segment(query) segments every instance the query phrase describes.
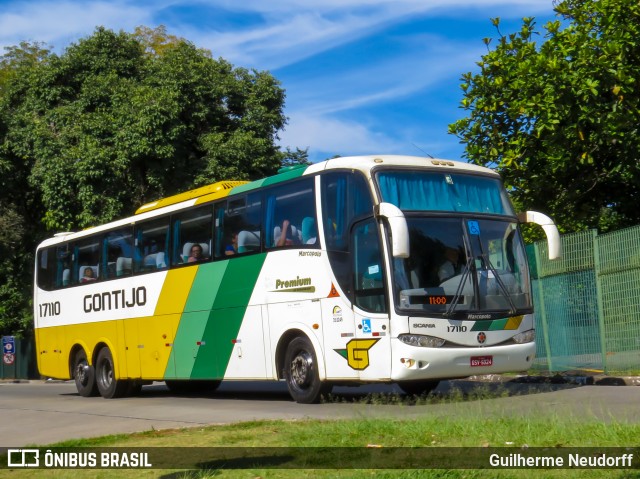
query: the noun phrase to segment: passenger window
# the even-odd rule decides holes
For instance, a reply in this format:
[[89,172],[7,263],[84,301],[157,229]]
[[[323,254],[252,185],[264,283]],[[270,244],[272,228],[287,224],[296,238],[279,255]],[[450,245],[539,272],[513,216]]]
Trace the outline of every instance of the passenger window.
[[106,257],[102,265],[106,273],[105,278],[114,278],[130,276],[133,270],[133,258],[134,254],[132,229],[129,227],[107,233],[105,240]]
[[167,268],[169,240],[169,217],[143,223],[136,225],[134,233],[134,247],[133,269],[135,274],[159,270]]
[[270,189],[266,193],[265,200],[266,204],[265,213],[265,247],[269,249],[291,246],[318,248],[319,244],[316,219],[314,187],[314,178],[308,178]]
[[360,173],[334,172],[321,176],[322,210],[322,215],[325,243],[332,271],[341,289],[352,301],[353,287],[352,276],[351,272],[352,264],[349,247],[349,231],[354,220],[372,214],[373,204],[365,178]]
[[366,180],[361,174],[339,172],[322,175],[322,192],[323,220],[326,244],[328,250],[346,251],[348,246],[348,236],[351,224],[357,218],[372,214],[373,204]]
[[[37,283],[40,288],[49,291],[62,287],[62,276],[64,269],[62,262],[59,263],[57,259],[56,251],[59,247],[42,248],[38,253],[37,270]],[[67,267],[68,275],[70,272],[68,264]]]
[[73,268],[71,280],[72,284],[81,284],[90,283],[106,277],[104,268],[100,269],[100,238],[95,237],[82,241],[80,241],[74,245],[73,252]]
[[381,247],[376,222],[371,219],[359,224],[354,228],[351,248],[353,252],[355,304],[367,312],[386,312],[386,305]]
[[239,254],[260,252],[261,225],[262,226],[261,218],[262,212],[261,193],[253,193],[246,196],[229,200],[228,202],[217,205],[215,214],[216,218],[217,235],[216,256],[222,258]]
[[212,206],[205,206],[185,212],[175,216],[173,222],[173,247],[172,264],[176,265],[200,262],[210,260],[211,256],[212,242]]

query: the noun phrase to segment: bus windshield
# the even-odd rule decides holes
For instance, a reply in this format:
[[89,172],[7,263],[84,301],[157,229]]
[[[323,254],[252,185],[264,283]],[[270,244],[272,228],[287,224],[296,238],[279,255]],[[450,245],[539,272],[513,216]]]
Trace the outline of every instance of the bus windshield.
[[382,201],[394,204],[405,212],[409,231],[410,258],[394,260],[394,291],[398,309],[415,314],[441,315],[450,318],[463,318],[507,314],[511,315],[527,313],[533,310],[525,251],[518,229],[513,208],[499,178],[451,171],[385,170],[376,175]]
[[464,318],[481,313],[507,314],[511,316],[530,312],[532,307],[525,250],[516,223],[510,220],[488,219],[407,217],[411,254],[408,259],[394,259],[394,285],[397,308],[411,313],[437,315],[452,318]]
[[447,171],[383,170],[377,174],[378,183],[383,201],[391,203],[405,211],[443,211],[492,214],[516,216],[508,197],[498,178],[491,177],[456,173]]

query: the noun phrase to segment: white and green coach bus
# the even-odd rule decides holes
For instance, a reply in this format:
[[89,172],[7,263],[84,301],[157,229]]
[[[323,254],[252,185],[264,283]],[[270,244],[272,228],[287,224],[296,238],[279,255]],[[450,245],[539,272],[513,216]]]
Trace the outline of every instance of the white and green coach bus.
[[39,372],[46,377],[75,380],[79,395],[112,398],[136,394],[143,384],[164,380],[171,390],[214,388],[223,380],[285,380],[292,398],[301,403],[314,403],[335,384],[396,383],[409,394],[432,390],[440,379],[527,370],[535,357],[533,306],[526,256],[518,225],[522,220],[542,224],[548,236],[550,257],[559,255],[559,237],[553,222],[538,212],[516,215],[498,175],[489,169],[454,161],[400,156],[344,157],[282,170],[278,175],[254,182],[221,182],[142,206],[134,216],[74,233],[60,233],[38,246],[35,273],[34,312]]

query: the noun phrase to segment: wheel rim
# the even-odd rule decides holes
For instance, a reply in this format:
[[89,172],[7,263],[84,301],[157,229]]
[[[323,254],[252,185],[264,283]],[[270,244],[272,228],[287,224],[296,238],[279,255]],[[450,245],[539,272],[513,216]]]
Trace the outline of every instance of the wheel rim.
[[82,359],[77,363],[75,373],[76,380],[83,386],[87,386],[89,379],[88,371],[89,369],[88,361],[86,359]]
[[291,378],[293,382],[298,388],[303,389],[307,387],[311,381],[313,366],[313,356],[307,351],[300,351],[292,361],[291,364]]
[[104,388],[104,389],[108,389],[110,387],[113,380],[113,369],[111,363],[107,360],[103,360],[100,366],[100,376],[99,374],[100,381]]

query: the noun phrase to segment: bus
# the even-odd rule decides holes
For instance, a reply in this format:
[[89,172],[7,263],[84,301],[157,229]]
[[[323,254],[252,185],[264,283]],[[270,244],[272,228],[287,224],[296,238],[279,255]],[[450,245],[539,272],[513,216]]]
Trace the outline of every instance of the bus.
[[75,381],[79,395],[115,398],[137,394],[143,385],[163,380],[171,391],[213,390],[224,380],[284,380],[293,399],[300,403],[314,403],[339,384],[396,383],[409,395],[430,392],[440,380],[530,369],[536,352],[532,294],[525,249],[519,227],[520,222],[540,223],[547,234],[551,259],[560,253],[558,230],[546,215],[531,211],[517,215],[496,171],[456,161],[402,156],[363,156],[338,158],[314,164],[283,168],[277,175],[253,182],[223,181],[141,206],[133,216],[77,232],[58,233],[38,245],[35,264],[34,311],[38,366],[41,376]]

